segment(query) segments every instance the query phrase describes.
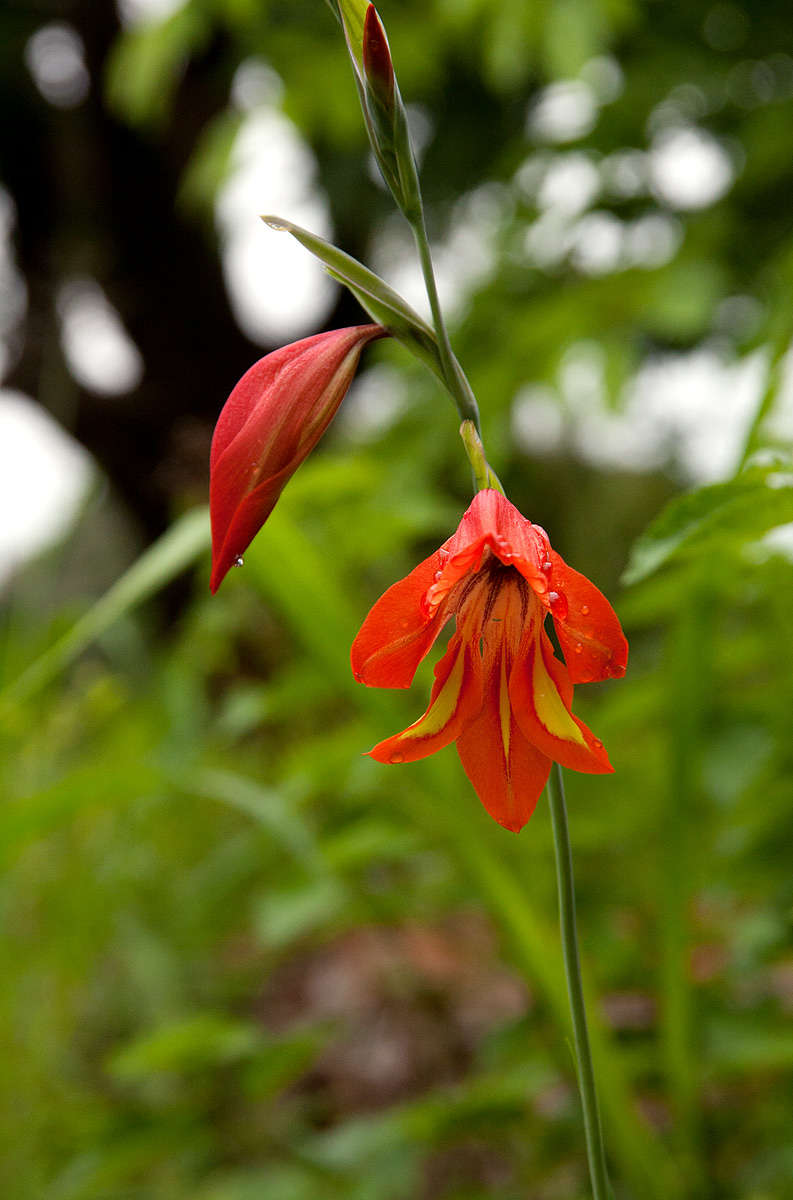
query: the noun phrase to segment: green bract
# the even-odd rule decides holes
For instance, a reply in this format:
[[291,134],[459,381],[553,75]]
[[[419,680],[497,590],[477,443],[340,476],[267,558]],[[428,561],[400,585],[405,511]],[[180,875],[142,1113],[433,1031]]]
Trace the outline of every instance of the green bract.
[[324,264],[331,276],[348,288],[367,312],[392,335],[443,379],[443,371],[435,335],[430,327],[397,292],[371,270],[348,254],[314,234],[291,222],[275,216],[262,216],[263,221],[272,229],[288,232]]

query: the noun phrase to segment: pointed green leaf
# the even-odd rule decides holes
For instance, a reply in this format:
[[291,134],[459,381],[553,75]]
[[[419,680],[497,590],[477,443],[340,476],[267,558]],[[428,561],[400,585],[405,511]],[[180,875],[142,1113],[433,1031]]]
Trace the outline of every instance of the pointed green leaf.
[[443,372],[435,335],[427,323],[382,279],[348,254],[308,231],[290,222],[274,216],[263,216],[263,220],[273,229],[288,232],[324,263],[331,276],[346,286],[370,315],[443,379]]
[[759,463],[757,459],[732,480],[704,487],[672,500],[634,545],[623,579],[626,584],[633,584],[649,576],[674,557],[697,552],[734,551],[749,542],[760,538],[772,528],[793,521],[793,472],[789,460],[776,459]]

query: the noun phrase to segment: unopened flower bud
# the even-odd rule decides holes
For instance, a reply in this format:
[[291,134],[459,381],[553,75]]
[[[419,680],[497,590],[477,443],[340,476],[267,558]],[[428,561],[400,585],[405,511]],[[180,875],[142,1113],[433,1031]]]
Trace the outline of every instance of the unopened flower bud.
[[288,480],[324,434],[352,382],[362,350],[367,343],[386,335],[380,325],[366,325],[326,332],[288,345],[260,359],[237,383],[220,414],[213,437],[210,460],[210,511],[212,531],[212,571],[210,587],[214,594],[227,572],[238,560],[270,514]]
[[366,12],[363,36],[363,66],[365,81],[372,95],[386,112],[393,113],[394,105],[395,81],[393,64],[385,32],[374,5],[370,4]]

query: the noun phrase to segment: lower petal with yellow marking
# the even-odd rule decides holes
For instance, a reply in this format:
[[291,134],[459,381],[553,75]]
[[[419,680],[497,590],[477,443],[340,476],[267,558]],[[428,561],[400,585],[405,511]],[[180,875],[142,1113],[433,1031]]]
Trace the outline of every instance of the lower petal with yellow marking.
[[503,657],[497,670],[493,671],[486,686],[484,703],[480,714],[467,725],[457,740],[457,750],[466,773],[488,813],[505,828],[518,833],[532,815],[550,772],[551,760],[524,736],[505,698],[505,692],[502,688],[502,671],[506,674]]
[[613,770],[603,745],[570,710],[573,689],[566,666],[554,656],[552,647],[544,631],[524,642],[512,670],[509,683],[509,693],[514,714],[524,736],[552,759],[569,768],[588,773],[608,773]]
[[482,667],[478,649],[455,634],[450,641],[447,652],[435,668],[435,680],[428,709],[419,719],[402,732],[380,743],[369,752],[371,757],[386,763],[400,763],[420,759],[444,747],[457,738],[466,723],[476,716],[482,706]]

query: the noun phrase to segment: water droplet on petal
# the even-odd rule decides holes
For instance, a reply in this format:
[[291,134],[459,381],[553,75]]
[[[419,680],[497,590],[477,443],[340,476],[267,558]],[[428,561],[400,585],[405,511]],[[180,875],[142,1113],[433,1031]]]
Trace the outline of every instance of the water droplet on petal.
[[603,747],[603,742],[599,739],[595,738],[593,742],[594,747],[598,750],[601,750]]
[[551,607],[559,603],[560,597],[559,593],[551,590],[548,594],[548,600]]
[[575,654],[581,654],[583,650],[583,645],[579,642],[575,644],[574,649]]
[[585,616],[589,614],[590,610],[589,606],[587,605],[582,605],[581,609],[581,613]]
[[552,562],[549,560],[545,560],[542,564],[542,568],[543,572],[548,573],[552,570]]
[[243,567],[244,563],[243,557],[239,554],[234,560],[233,566],[237,568]]
[[394,764],[398,764],[404,762],[404,756],[399,753],[395,753],[390,756],[390,763]]
[[441,568],[434,573],[434,581],[438,581],[442,578],[443,574],[443,572]]

